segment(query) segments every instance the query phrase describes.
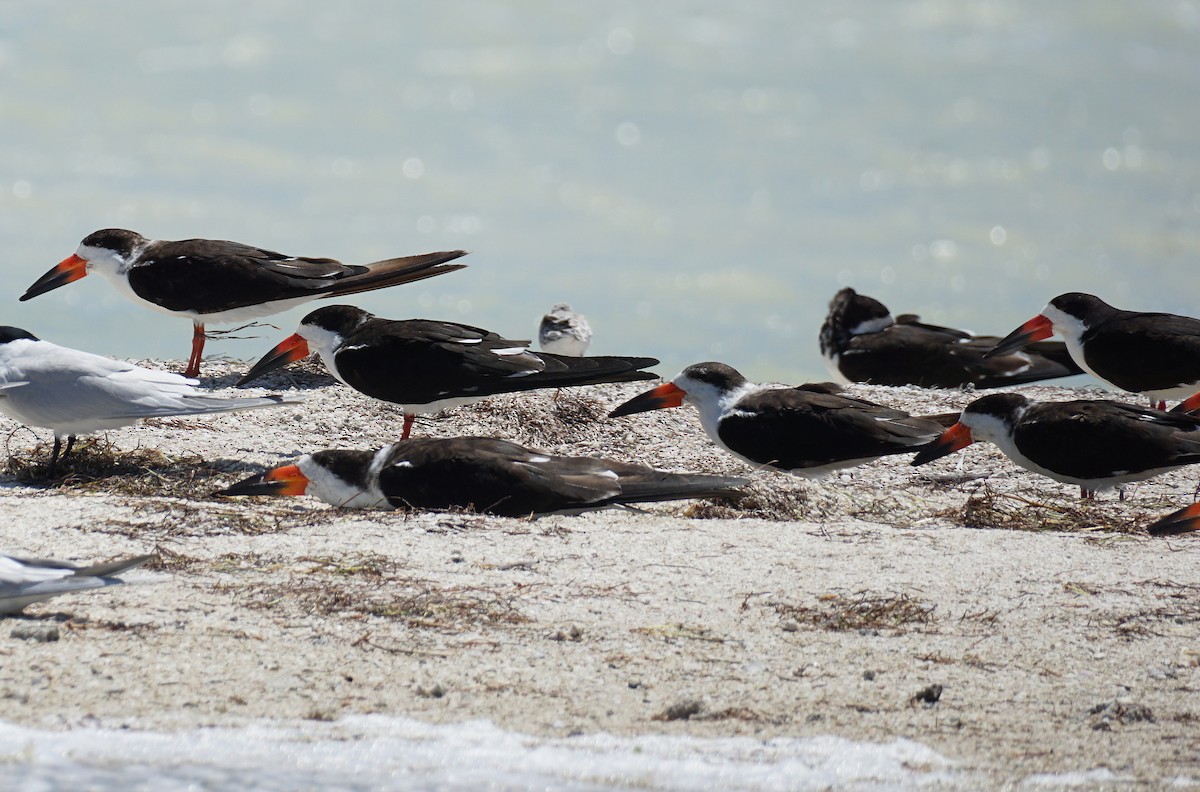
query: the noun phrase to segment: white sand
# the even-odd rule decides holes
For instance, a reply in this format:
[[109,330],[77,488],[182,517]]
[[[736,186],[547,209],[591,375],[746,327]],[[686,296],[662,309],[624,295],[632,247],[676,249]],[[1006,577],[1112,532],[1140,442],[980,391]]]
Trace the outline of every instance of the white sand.
[[[60,628],[57,643],[6,639],[0,681],[4,720],[41,729],[91,725],[167,730],[293,718],[331,719],[379,712],[441,723],[486,718],[507,729],[550,737],[577,733],[781,736],[833,735],[866,741],[916,740],[999,785],[1036,774],[1101,769],[1153,786],[1200,774],[1200,637],[1200,536],[1153,540],[1135,527],[1191,501],[1198,471],[1172,474],[1134,488],[1125,504],[1112,495],[1086,505],[1071,488],[1021,472],[984,444],[917,470],[900,456],[812,483],[773,473],[754,473],[754,500],[798,519],[699,519],[691,503],[532,521],[463,515],[339,512],[310,499],[219,499],[209,493],[268,465],[325,447],[377,447],[399,436],[399,412],[334,384],[315,388],[313,375],[284,373],[268,383],[277,393],[297,381],[304,406],[154,423],[103,435],[119,454],[155,448],[167,457],[143,475],[31,488],[11,482],[0,488],[0,544],[11,551],[87,561],[158,550],[167,581],[64,597],[29,608],[29,617]],[[690,407],[608,421],[603,413],[644,387],[634,384],[492,400],[416,424],[420,435],[491,434],[557,452],[598,453],[670,468],[746,473],[748,468],[708,444]],[[973,394],[864,387],[854,393],[921,413],[959,409]],[[962,527],[964,504],[988,487],[992,502],[1046,531]],[[820,618],[858,603],[878,602],[885,611],[871,626],[839,630]],[[8,452],[27,459],[36,438],[50,438],[3,420]],[[930,684],[944,686],[936,705],[911,700]],[[693,701],[691,719],[666,720],[665,712]],[[1079,397],[1078,391],[1035,387],[1043,398]],[[225,388],[245,366],[217,366]]]

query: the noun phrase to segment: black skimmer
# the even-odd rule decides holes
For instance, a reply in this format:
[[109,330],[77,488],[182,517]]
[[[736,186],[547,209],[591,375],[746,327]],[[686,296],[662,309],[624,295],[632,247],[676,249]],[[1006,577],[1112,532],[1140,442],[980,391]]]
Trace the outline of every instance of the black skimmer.
[[1194,532],[1200,530],[1200,503],[1195,503],[1160,518],[1146,528],[1151,536],[1163,536]]
[[296,257],[236,242],[201,239],[173,241],[149,240],[137,233],[122,229],[103,229],[84,237],[76,252],[38,279],[19,299],[25,301],[76,280],[94,270],[108,279],[122,296],[151,309],[193,320],[194,328],[191,354],[183,376],[198,377],[205,339],[205,325],[243,322],[278,313],[318,298],[339,297],[420,280],[460,269],[467,265],[446,263],[465,255],[465,251],[438,252],[384,260],[364,265],[348,265],[332,259]]
[[1164,409],[1167,400],[1183,399],[1200,391],[1200,319],[1171,314],[1135,312],[1114,308],[1093,295],[1082,293],[1066,293],[1053,298],[1039,315],[1020,326],[999,343],[989,355],[1004,354],[1056,333],[1062,336],[1074,361],[1087,372],[1116,388],[1148,397],[1152,404]]
[[766,387],[749,382],[738,372],[724,363],[708,362],[687,367],[671,381],[625,402],[609,414],[613,417],[689,403],[697,406],[702,427],[715,444],[746,462],[805,477],[817,477],[834,470],[859,465],[887,455],[911,452],[940,435],[942,425],[901,411],[839,394],[837,385],[825,384],[794,387]]
[[581,314],[572,310],[570,304],[560,303],[554,305],[549,313],[543,316],[538,333],[539,346],[542,351],[564,356],[581,357],[586,353],[592,338],[592,331],[585,317]]
[[315,351],[336,379],[368,396],[400,405],[405,415],[401,440],[408,438],[415,415],[468,404],[493,395],[527,390],[655,379],[655,375],[639,370],[658,364],[658,359],[643,357],[568,357],[527,351],[527,341],[514,341],[480,328],[450,322],[427,320],[387,320],[353,306],[335,305],[315,310],[302,319],[296,333],[279,343],[250,369],[237,384],[242,385],[272,370],[302,358]]
[[558,512],[577,512],[633,503],[736,495],[734,488],[748,483],[746,479],[714,475],[666,472],[649,467],[599,458],[556,456],[502,440],[480,437],[406,439],[375,451],[326,450],[303,456],[293,464],[279,467],[238,483],[219,494],[228,495],[312,495],[336,507],[370,509],[466,509],[503,516],[522,516]]
[[953,388],[969,385],[982,389],[1021,384],[1083,373],[1061,342],[1040,342],[1012,354],[984,357],[1001,339],[993,336],[975,336],[965,331],[922,323],[917,316],[905,313],[895,318],[880,301],[843,287],[833,298],[819,335],[820,350],[832,375],[839,381],[890,385]]
[[4,555],[0,555],[0,613],[10,614],[19,612],[28,605],[63,594],[117,585],[126,582],[117,575],[153,560],[155,555],[144,555],[83,567],[64,561],[45,559],[33,559]]
[[15,386],[1,389],[0,411],[20,423],[53,429],[54,441],[48,474],[53,477],[64,435],[69,439],[64,455],[69,454],[77,435],[126,426],[144,418],[225,412],[295,403],[280,396],[221,398],[205,395],[194,387],[195,382],[175,373],[147,369],[132,364],[53,344],[16,327],[0,327],[0,382]]
[[1080,487],[1082,497],[1093,498],[1097,491],[1150,478],[1176,468],[1200,462],[1200,419],[1184,414],[1162,412],[1113,401],[1082,400],[1037,403],[1018,393],[985,395],[966,406],[957,422],[917,455],[911,464],[920,466],[979,441],[993,442],[1010,460],[1029,471]]

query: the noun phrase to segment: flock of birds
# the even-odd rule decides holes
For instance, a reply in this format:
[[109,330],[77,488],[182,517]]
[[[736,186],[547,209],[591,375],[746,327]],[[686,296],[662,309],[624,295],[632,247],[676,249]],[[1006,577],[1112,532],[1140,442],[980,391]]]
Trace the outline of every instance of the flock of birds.
[[[1084,498],[1200,460],[1200,319],[1119,310],[1088,294],[1066,293],[1003,339],[923,323],[913,315],[893,316],[882,303],[846,287],[833,298],[819,337],[822,355],[839,382],[987,389],[1088,373],[1116,388],[1150,398],[1151,408],[1102,399],[1036,403],[1017,393],[996,393],[973,400],[958,416],[920,416],[844,394],[834,382],[785,387],[757,385],[723,362],[700,363],[612,410],[610,418],[689,403],[698,409],[701,426],[714,444],[751,465],[811,478],[894,454],[915,453],[913,465],[923,465],[978,441],[991,442],[1020,467],[1080,488]],[[488,437],[409,438],[415,417],[510,392],[656,379],[651,357],[586,356],[592,333],[585,319],[562,303],[544,317],[539,332],[541,352],[482,328],[446,321],[385,319],[341,303],[316,309],[239,380],[239,386],[315,352],[336,380],[368,396],[399,405],[404,417],[400,441],[378,450],[320,450],[230,486],[222,495],[313,495],[335,506],[353,508],[469,508],[498,515],[521,516],[686,498],[736,496],[743,477],[673,472],[596,457],[558,456]],[[76,252],[38,279],[19,299],[27,300],[97,272],[134,303],[193,320],[192,350],[183,376],[59,346],[16,327],[0,327],[0,411],[22,424],[52,429],[55,438],[46,475],[53,477],[79,435],[129,425],[141,419],[273,407],[297,401],[284,396],[222,398],[197,388],[207,325],[250,321],[321,298],[342,297],[461,270],[464,251],[444,251],[351,266],[332,259],[295,257],[236,242],[196,239],[177,241],[150,240],[124,229],[104,229],[84,238]],[[121,582],[115,575],[148,559],[144,556],[83,568],[61,562],[0,556],[0,613],[59,593]],[[1166,516],[1150,527],[1152,534],[1200,530],[1200,503]],[[1167,400],[1184,400],[1168,413]]]

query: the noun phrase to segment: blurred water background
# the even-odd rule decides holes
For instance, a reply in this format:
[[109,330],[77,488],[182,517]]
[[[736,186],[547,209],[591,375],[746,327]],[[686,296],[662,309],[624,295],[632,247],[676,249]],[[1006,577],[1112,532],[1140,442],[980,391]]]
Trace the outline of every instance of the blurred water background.
[[[0,232],[6,309],[0,319],[57,342],[119,357],[186,358],[190,323],[135,307],[96,276],[23,304],[18,294],[98,227],[128,227],[154,238],[214,237],[353,262],[438,249],[467,248],[469,269],[417,285],[364,295],[354,301],[385,317],[454,319],[528,339],[551,304],[566,300],[588,315],[597,335],[592,352],[658,355],[664,376],[701,359],[723,359],[755,379],[795,381],[825,377],[815,341],[828,299],[845,284],[935,322],[1004,334],[1065,290],[1089,290],[1122,307],[1200,313],[1200,5],[1178,0],[1047,2],[1040,0],[889,0],[690,2],[445,0],[439,3],[290,0],[84,3],[0,1]],[[312,305],[275,317],[257,340],[209,342],[210,354],[255,359],[292,329]]]

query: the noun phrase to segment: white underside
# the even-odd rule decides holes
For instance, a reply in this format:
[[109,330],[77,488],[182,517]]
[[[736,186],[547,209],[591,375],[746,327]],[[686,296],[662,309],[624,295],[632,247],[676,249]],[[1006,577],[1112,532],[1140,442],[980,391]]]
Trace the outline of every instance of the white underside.
[[206,313],[184,310],[171,310],[144,299],[135,293],[130,286],[127,278],[105,267],[96,267],[90,270],[104,276],[122,296],[137,304],[155,311],[177,317],[185,317],[202,324],[226,324],[246,322],[286,311],[324,296],[323,294],[308,295],[300,297],[274,301],[216,312]]
[[584,340],[565,333],[551,337],[543,336],[538,343],[543,351],[553,354],[574,357],[582,357],[590,344],[590,339]]

